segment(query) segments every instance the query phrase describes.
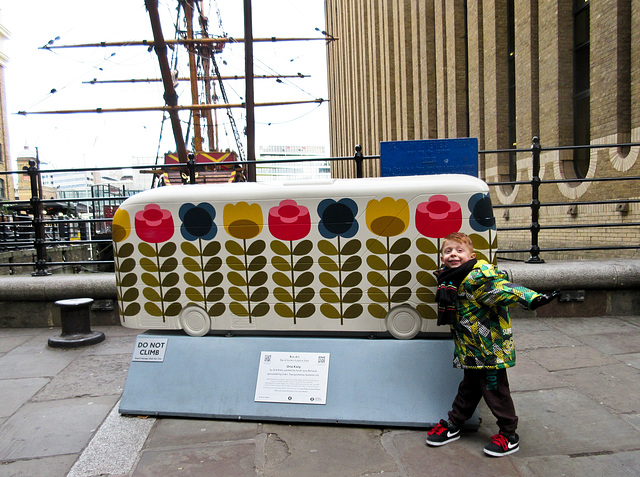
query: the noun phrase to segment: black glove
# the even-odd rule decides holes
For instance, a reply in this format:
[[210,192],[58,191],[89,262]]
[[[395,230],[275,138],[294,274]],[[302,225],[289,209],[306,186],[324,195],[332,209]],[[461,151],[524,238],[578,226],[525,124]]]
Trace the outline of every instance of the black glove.
[[548,304],[560,296],[560,290],[556,290],[549,295],[545,294],[538,297],[530,303],[529,308],[530,310],[534,310],[540,307]]

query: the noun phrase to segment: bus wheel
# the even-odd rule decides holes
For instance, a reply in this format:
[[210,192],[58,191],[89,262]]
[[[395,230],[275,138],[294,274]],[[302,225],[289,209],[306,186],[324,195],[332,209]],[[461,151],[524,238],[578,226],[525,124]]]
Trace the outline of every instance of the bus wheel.
[[398,339],[412,339],[419,333],[422,323],[422,319],[418,312],[411,306],[404,305],[392,308],[388,313],[385,319],[387,329],[392,336]]
[[179,320],[181,327],[189,336],[204,336],[211,330],[211,321],[209,315],[205,310],[197,306],[192,305],[185,308],[180,312]]

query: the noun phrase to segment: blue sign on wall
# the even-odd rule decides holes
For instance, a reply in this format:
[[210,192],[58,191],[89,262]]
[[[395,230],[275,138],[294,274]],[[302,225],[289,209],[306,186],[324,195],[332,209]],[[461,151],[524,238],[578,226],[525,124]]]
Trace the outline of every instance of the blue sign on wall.
[[455,139],[441,139],[381,142],[381,176],[390,176],[421,175],[456,173],[471,175],[478,178],[478,138],[457,138]]

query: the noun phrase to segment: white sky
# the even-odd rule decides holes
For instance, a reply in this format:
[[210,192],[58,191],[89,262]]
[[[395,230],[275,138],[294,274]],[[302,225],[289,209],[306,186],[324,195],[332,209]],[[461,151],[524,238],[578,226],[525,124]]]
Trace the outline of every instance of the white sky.
[[[153,162],[159,147],[160,155],[176,149],[171,124],[167,118],[159,144],[163,112],[148,112],[67,114],[22,116],[14,113],[57,110],[159,106],[164,104],[162,83],[112,84],[82,84],[93,79],[160,78],[157,55],[143,46],[44,50],[39,48],[58,36],[56,45],[153,39],[149,17],[143,0],[35,0],[21,1],[1,0],[0,5],[0,21],[11,35],[2,48],[9,58],[5,68],[10,147],[12,160],[22,153],[25,146],[38,149],[40,159],[54,168],[129,166],[134,158],[145,158],[144,164]],[[304,74],[312,77],[292,80],[259,79],[254,81],[256,102],[293,101],[327,98],[326,63],[326,46],[325,41],[254,43],[254,74]],[[328,103],[256,108],[256,154],[260,146],[275,145],[326,146],[328,155]],[[274,37],[322,37],[316,29],[324,30],[324,0],[252,0],[253,38]],[[211,36],[221,34],[216,8],[220,11],[223,29],[230,37],[244,38],[243,2],[239,0],[204,0],[204,9],[209,18]],[[222,75],[244,75],[244,44],[229,45],[216,59]],[[165,39],[173,38],[177,0],[158,0]],[[236,148],[225,110],[217,110],[221,148]],[[242,103],[246,89],[243,79],[224,83],[230,103]],[[181,82],[177,89],[180,105],[192,104],[189,82]],[[187,51],[181,46],[179,76],[188,76]],[[233,109],[234,115],[241,136],[245,125],[244,109]],[[181,114],[183,137],[187,129],[188,111]]]

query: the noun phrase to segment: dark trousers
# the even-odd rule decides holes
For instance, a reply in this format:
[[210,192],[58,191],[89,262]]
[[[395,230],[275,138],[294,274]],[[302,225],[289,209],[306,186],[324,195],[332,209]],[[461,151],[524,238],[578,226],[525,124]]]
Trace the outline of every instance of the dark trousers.
[[463,379],[459,386],[458,392],[453,402],[452,409],[449,413],[449,418],[453,424],[460,427],[472,416],[481,398],[485,400],[486,404],[497,419],[497,424],[502,434],[513,435],[517,427],[518,420],[510,392],[506,369],[495,370],[491,369],[465,369]]

